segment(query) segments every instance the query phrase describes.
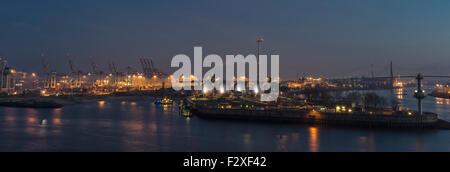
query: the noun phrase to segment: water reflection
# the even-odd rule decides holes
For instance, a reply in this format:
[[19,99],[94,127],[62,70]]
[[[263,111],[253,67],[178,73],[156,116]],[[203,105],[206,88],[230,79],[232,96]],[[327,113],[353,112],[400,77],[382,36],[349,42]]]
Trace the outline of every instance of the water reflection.
[[27,119],[28,124],[31,125],[36,124],[37,120],[37,117],[35,116],[28,116]]
[[25,109],[25,111],[27,124],[25,128],[25,132],[29,135],[35,135],[39,134],[37,126],[40,125],[38,121],[38,115],[37,117],[38,112],[37,110],[29,108]]
[[8,124],[13,125],[16,119],[16,109],[12,108],[5,108],[5,120],[6,120]]
[[249,145],[251,145],[251,135],[248,133],[247,133],[243,135],[243,138],[244,144],[248,146]]
[[164,111],[168,111],[171,110],[171,106],[167,105],[163,105],[163,107]]
[[61,120],[62,108],[57,108],[59,109],[54,109],[52,112],[53,117],[52,119],[53,125],[59,126],[60,124],[61,126]]
[[397,99],[402,100],[404,97],[403,98],[404,92],[403,88],[398,88],[400,89],[396,89],[396,91]]
[[44,120],[41,120],[40,124],[42,127],[46,127],[48,124],[47,119],[42,119]]
[[[80,105],[66,106],[60,109],[40,109],[0,108],[0,130],[4,133],[0,133],[0,151],[19,151],[26,150],[49,151],[57,150],[64,151],[219,151],[307,151],[315,152],[322,151],[417,151],[428,150],[449,151],[449,132],[445,131],[430,132],[421,136],[414,131],[402,132],[390,132],[368,129],[358,129],[350,130],[337,128],[301,126],[295,125],[280,125],[214,120],[204,120],[197,117],[186,118],[179,114],[177,105],[165,108],[156,106],[152,101],[135,101],[136,105],[132,106],[130,101],[108,101],[102,106],[97,102],[87,105]],[[428,111],[434,111],[444,115],[448,120],[450,109],[450,100],[442,99],[443,105],[436,105],[436,99],[430,97],[424,100],[424,107]],[[404,96],[402,102],[404,106],[413,109],[417,106],[417,101],[411,96]],[[387,95],[392,94],[388,90]]]
[[441,105],[445,104],[444,103],[444,99],[442,98],[436,98],[436,104]]
[[318,134],[318,129],[315,127],[310,127],[309,130],[309,150],[312,152],[317,152],[319,151]]
[[38,114],[38,111],[36,109],[28,108],[27,107],[26,112],[28,115],[33,115],[34,116]]
[[53,124],[56,125],[60,125],[61,123],[61,119],[59,118],[55,118],[57,117],[53,118]]
[[287,148],[288,139],[289,139],[287,135],[280,135],[278,136],[277,149],[279,151],[285,151],[289,150]]
[[360,149],[361,152],[375,152],[375,136],[373,132],[372,132],[368,135],[370,136],[361,136],[359,139],[359,144],[361,148]]
[[105,101],[98,101],[99,107],[101,109],[103,109],[105,105]]
[[185,117],[186,121],[186,124],[189,125],[190,123],[191,117]]
[[422,152],[426,151],[424,137],[422,134],[418,134],[417,137],[416,142],[414,143],[416,143],[415,147],[415,151],[420,152]]
[[175,107],[174,109],[174,105],[165,105],[157,104],[154,106],[158,109],[161,109],[162,108],[164,115],[172,115],[174,111]]
[[151,133],[157,133],[158,129],[158,127],[155,121],[154,121],[149,124],[149,128]]
[[62,111],[62,108],[58,108],[53,110],[53,115],[59,115],[57,116],[61,115]]

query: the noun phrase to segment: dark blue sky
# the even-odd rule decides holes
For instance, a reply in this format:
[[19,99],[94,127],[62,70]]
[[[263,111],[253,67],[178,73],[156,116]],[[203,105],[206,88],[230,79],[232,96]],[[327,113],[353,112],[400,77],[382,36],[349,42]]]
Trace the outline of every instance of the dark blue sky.
[[446,0],[277,0],[175,0],[146,1],[130,0],[125,1],[109,0],[63,0],[34,0],[26,1],[0,1],[0,55],[7,57],[13,67],[31,72],[42,71],[39,54],[44,51],[54,68],[62,72],[68,72],[68,64],[65,56],[67,52],[75,56],[75,63],[83,69],[90,69],[88,56],[93,56],[106,71],[108,58],[120,63],[119,67],[123,69],[130,65],[139,69],[138,56],[152,57],[161,69],[168,71],[174,71],[168,67],[171,59],[175,54],[185,53],[192,56],[194,46],[204,46],[204,53],[231,54],[240,54],[256,53],[256,38],[265,37],[264,52],[268,54],[280,54],[282,77],[291,78],[296,76],[297,72],[315,75],[339,76],[370,75],[370,64],[375,64],[376,75],[387,75],[389,61],[394,60],[397,74],[412,74],[419,70],[428,74],[450,74],[450,1]]

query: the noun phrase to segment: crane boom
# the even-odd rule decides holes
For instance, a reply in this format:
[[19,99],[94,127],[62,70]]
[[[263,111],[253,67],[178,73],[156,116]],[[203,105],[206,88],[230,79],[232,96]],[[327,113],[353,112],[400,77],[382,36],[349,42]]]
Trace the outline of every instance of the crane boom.
[[68,60],[70,68],[71,73],[75,75],[78,73],[74,64],[71,58],[69,53],[67,53],[66,56]]
[[95,62],[92,56],[90,56],[91,65],[94,73],[97,75],[99,75],[100,71],[99,72],[99,67]]
[[117,68],[115,64],[112,60],[110,60],[109,65],[110,72],[115,75],[116,75],[118,71],[117,72]]
[[48,75],[51,73],[50,68],[50,63],[49,65],[45,59],[44,60],[44,56],[43,52],[40,56],[42,63],[45,74]]

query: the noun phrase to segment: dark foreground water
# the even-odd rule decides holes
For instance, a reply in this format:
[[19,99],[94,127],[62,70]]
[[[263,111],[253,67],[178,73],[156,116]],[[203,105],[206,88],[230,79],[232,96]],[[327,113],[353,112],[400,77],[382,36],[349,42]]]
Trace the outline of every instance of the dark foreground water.
[[[114,101],[68,106],[56,110],[45,109],[41,110],[29,109],[7,108],[0,107],[0,151],[271,151],[431,151],[450,151],[450,130],[385,130],[352,128],[318,127],[301,125],[275,124],[205,120],[197,118],[185,118],[179,115],[178,110],[176,106],[170,108],[156,107],[151,101]],[[439,112],[442,118],[450,121],[450,100],[432,98],[428,97],[425,103],[425,110]],[[406,106],[416,109],[416,101],[409,95],[394,95]],[[385,91],[380,93],[388,95],[389,91]]]

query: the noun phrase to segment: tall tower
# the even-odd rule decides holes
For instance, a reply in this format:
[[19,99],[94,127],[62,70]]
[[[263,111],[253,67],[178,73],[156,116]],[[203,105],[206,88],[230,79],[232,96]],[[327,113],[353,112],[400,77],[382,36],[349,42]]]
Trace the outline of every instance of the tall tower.
[[0,59],[0,92],[1,92],[5,89],[3,88],[8,88],[7,85],[8,85],[7,83],[8,79],[7,74],[8,76],[7,71],[7,61],[3,59],[2,58],[1,56]]
[[257,52],[258,50],[257,55],[257,57],[258,59],[261,53],[260,50],[261,52],[261,45],[263,41],[264,43],[264,39],[262,38],[261,38],[257,40]]
[[394,88],[394,78],[393,67],[393,63],[391,60],[390,65],[390,87],[393,88]]
[[[260,63],[259,61],[259,57],[261,54],[261,45],[263,41],[264,43],[264,40],[265,39],[261,38],[257,40],[257,52],[258,50],[257,55],[258,63]],[[260,90],[260,87],[258,86],[259,80],[259,73],[258,71],[257,78],[257,83],[255,83],[255,86],[254,86],[256,90],[255,89],[255,93],[259,91],[257,90]]]
[[1,56],[0,57],[0,93],[2,91],[3,85],[3,78],[4,68],[5,68],[3,64],[3,60]]
[[391,60],[390,65],[390,75],[392,79],[394,77],[393,68],[393,63]]
[[425,92],[422,88],[422,81],[424,78],[424,76],[423,75],[419,73],[416,78],[417,80],[418,87],[416,91],[415,92],[414,97],[418,99],[418,113],[419,115],[423,115],[423,113],[422,100],[426,97]]

